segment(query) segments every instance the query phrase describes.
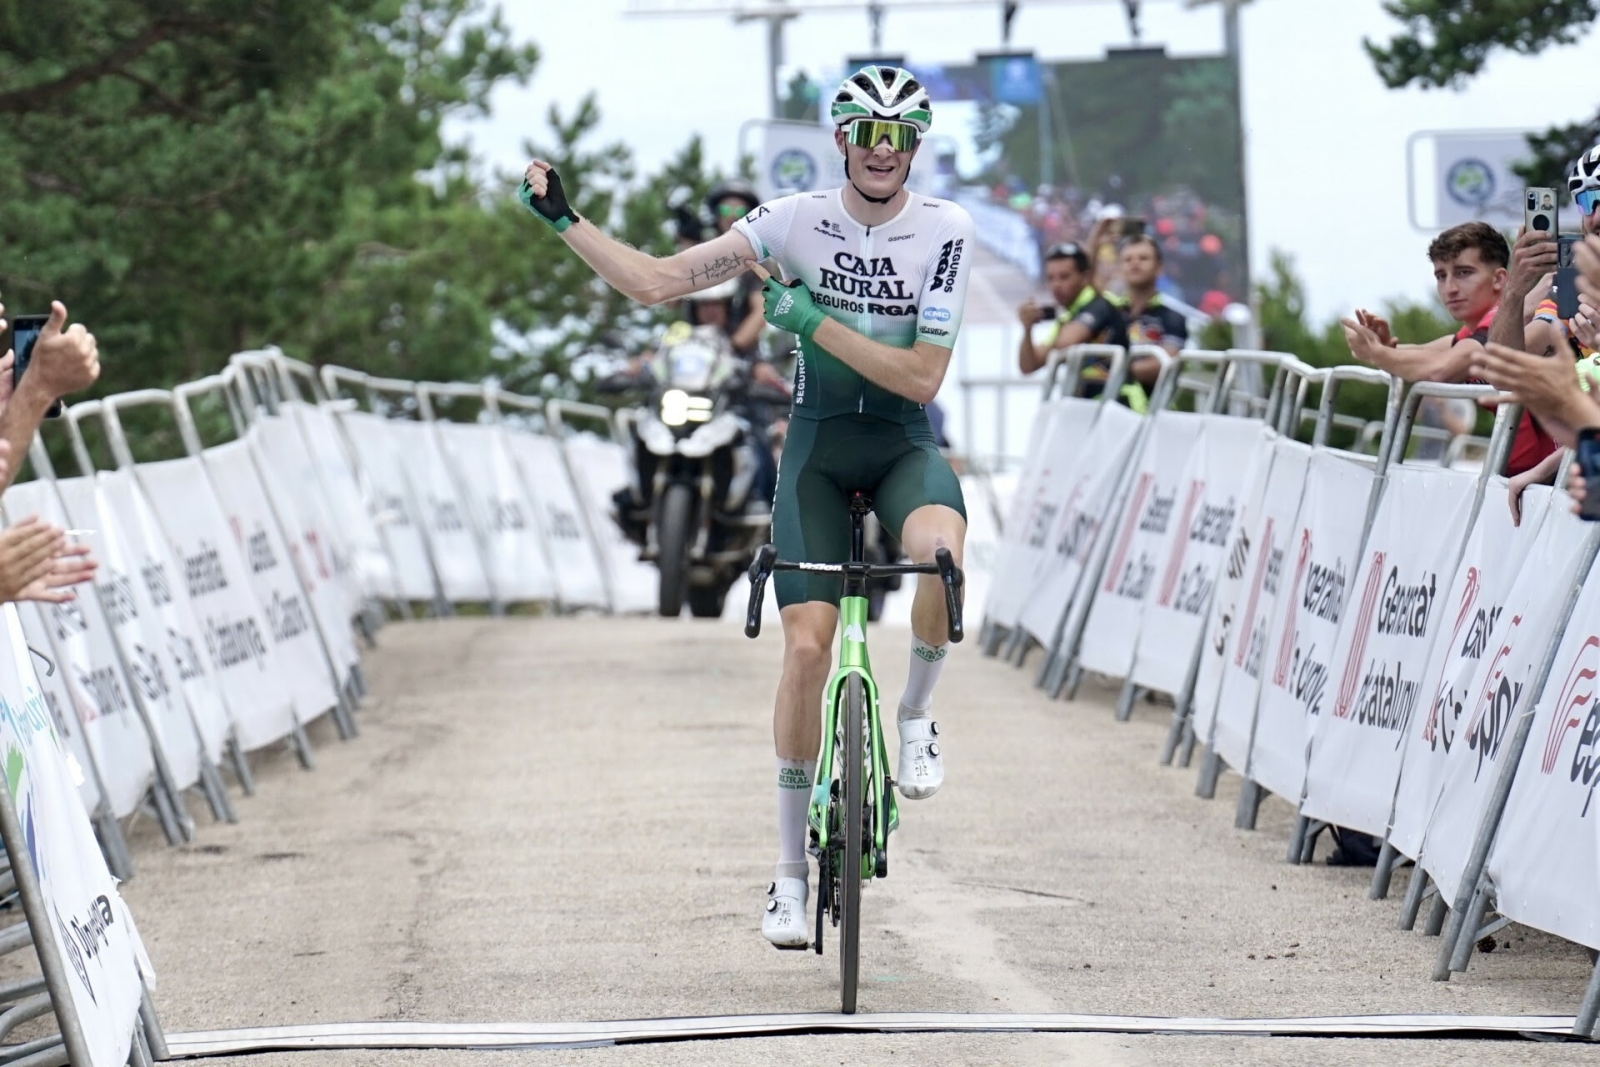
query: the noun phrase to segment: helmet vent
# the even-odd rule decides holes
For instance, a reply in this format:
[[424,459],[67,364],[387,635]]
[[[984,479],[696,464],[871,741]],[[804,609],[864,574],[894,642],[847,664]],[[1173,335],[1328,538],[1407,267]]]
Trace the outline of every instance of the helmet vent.
[[891,103],[897,105],[908,99],[922,88],[915,79],[909,79],[902,87]]

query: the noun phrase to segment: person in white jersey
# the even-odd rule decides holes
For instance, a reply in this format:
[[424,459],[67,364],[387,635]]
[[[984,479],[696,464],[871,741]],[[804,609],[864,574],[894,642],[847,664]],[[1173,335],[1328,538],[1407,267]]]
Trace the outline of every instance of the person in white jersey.
[[[939,547],[949,548],[959,566],[967,524],[959,481],[939,451],[924,408],[941,387],[960,324],[975,249],[971,216],[955,203],[922,196],[905,188],[911,165],[933,116],[927,92],[908,70],[871,65],[846,78],[830,102],[837,148],[845,156],[847,183],[839,189],[800,193],[762,204],[710,242],[659,260],[618,242],[571,210],[557,174],[542,160],[528,165],[520,198],[608,283],[632,299],[651,305],[717,284],[767,260],[791,281],[769,280],[764,287],[765,316],[772,325],[797,335],[800,343],[790,427],[781,458],[773,514],[774,543],[779,559],[843,563],[849,556],[849,496],[860,490],[914,562],[931,563]],[[762,933],[778,948],[805,948],[808,942],[807,813],[821,738],[820,705],[829,672],[841,577],[780,571],[774,578],[786,644],[774,716],[778,796],[779,858],[762,919]],[[946,655],[947,623],[939,578],[922,575],[915,594],[909,680],[899,706],[898,788],[907,799],[929,798],[944,781],[938,724],[931,718],[932,692]]]

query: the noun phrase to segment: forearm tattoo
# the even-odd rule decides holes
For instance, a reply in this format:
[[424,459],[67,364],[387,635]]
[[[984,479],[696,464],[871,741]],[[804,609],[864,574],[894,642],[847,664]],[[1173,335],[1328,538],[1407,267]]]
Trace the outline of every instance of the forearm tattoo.
[[709,285],[741,272],[756,261],[752,258],[724,255],[698,268],[692,268],[688,277],[691,284],[698,285],[705,284]]

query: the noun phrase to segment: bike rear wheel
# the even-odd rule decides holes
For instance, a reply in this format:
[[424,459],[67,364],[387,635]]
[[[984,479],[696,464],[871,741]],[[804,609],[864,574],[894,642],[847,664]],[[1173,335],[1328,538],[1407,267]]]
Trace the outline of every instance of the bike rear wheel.
[[841,984],[841,1012],[847,1015],[856,1012],[859,962],[860,914],[864,842],[864,793],[866,786],[864,739],[866,716],[864,686],[860,675],[852,673],[846,681],[843,714],[837,717],[843,732],[842,745],[837,750],[843,754],[843,848],[838,876],[839,942]]

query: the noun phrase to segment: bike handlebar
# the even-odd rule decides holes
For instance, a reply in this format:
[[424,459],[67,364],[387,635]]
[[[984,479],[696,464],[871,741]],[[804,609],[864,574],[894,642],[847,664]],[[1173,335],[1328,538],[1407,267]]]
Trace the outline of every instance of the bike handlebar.
[[856,563],[828,564],[777,560],[774,546],[767,544],[761,547],[748,572],[751,591],[745,626],[746,637],[755,638],[760,634],[762,609],[766,582],[774,571],[782,570],[840,574],[868,579],[913,574],[939,575],[944,592],[947,611],[949,640],[953,643],[960,643],[964,636],[960,591],[964,581],[964,574],[954,563],[950,549],[937,548],[935,562],[931,564],[878,564]]

